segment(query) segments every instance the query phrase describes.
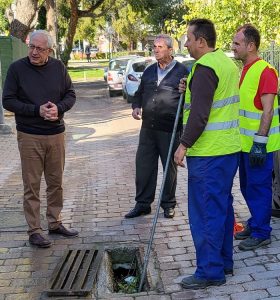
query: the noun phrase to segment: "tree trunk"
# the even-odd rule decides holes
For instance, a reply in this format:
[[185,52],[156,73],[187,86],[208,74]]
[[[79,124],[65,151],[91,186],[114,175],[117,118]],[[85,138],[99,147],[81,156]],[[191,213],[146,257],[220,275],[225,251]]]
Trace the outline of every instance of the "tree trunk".
[[53,39],[54,45],[54,51],[55,57],[59,58],[59,46],[57,40],[57,24],[56,11],[56,7],[55,0],[46,0],[46,7],[47,15],[46,13],[47,25],[47,31],[49,32]]
[[78,5],[76,0],[70,0],[71,12],[70,20],[68,30],[65,44],[65,48],[62,54],[61,55],[61,59],[66,66],[67,66],[70,56],[72,49],[73,42],[76,31],[77,26],[79,17],[78,14]]
[[15,10],[9,9],[7,12],[8,19],[10,24],[10,35],[18,38],[25,42],[28,35],[31,30],[33,29],[37,19],[38,1],[39,0],[16,0],[15,3]]

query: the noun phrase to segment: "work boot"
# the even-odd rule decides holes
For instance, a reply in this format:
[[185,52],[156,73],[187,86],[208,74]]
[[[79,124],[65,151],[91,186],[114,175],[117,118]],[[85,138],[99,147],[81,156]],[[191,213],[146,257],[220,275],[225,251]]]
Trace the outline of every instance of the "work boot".
[[183,278],[183,279],[181,282],[182,287],[186,289],[192,289],[196,290],[197,289],[201,289],[205,288],[209,286],[219,286],[225,283],[226,283],[226,281],[225,279],[217,280],[209,280],[201,278],[196,277],[193,275],[188,277]]
[[248,236],[249,238],[251,234],[251,230],[249,226],[247,224],[243,231],[237,232],[234,236],[236,240],[244,240],[248,238]]
[[229,275],[233,276],[234,274],[234,273],[233,269],[224,269],[224,273],[225,275]]
[[260,247],[267,245],[271,243],[271,239],[264,239],[252,237],[248,237],[248,238],[240,242],[240,243],[238,246],[239,249],[243,251],[254,250]]

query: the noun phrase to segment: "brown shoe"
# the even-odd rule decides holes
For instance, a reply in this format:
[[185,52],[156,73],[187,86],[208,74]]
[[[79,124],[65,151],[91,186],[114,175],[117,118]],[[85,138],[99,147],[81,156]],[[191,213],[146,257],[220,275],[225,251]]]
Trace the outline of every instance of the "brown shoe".
[[65,228],[61,223],[58,227],[59,228],[53,229],[49,229],[49,234],[57,234],[67,237],[73,237],[78,236],[78,231],[77,231],[73,229],[69,229]]
[[29,236],[29,240],[30,244],[37,246],[40,248],[47,248],[51,246],[51,241],[50,241],[44,237],[40,234],[39,233],[35,233]]

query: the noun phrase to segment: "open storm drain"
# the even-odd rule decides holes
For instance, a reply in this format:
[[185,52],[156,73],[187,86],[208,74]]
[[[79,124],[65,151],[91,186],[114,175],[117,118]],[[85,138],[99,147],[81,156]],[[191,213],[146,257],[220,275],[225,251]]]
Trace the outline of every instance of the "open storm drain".
[[[102,297],[107,298],[113,297],[113,293],[120,294],[131,294],[138,293],[141,277],[143,270],[143,248],[131,247],[122,246],[124,247],[105,249],[101,266],[97,277],[96,298]],[[154,290],[161,291],[161,282],[159,278],[158,270],[155,267],[153,258],[148,267],[146,277],[141,291],[149,291]]]
[[93,285],[96,278],[97,272],[101,262],[103,254],[103,251],[98,249],[92,249],[88,250],[68,250],[62,258],[57,266],[54,271],[52,277],[50,281],[50,287],[47,293],[50,296],[85,296],[89,294],[92,290]]

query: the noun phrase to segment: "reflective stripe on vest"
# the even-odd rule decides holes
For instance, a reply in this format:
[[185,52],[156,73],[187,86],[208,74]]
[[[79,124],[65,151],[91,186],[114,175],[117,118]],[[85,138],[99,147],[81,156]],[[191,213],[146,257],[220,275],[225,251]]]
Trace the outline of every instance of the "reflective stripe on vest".
[[[213,101],[212,108],[221,108],[231,104],[239,102],[239,96],[236,95],[214,102]],[[191,104],[184,103],[184,110],[188,111],[189,109],[190,111]]]
[[[262,112],[252,112],[241,109],[239,111],[239,115],[250,119],[261,120]],[[279,112],[278,113],[278,108],[275,108],[274,111],[273,116],[278,116]]]
[[238,128],[239,124],[239,119],[236,120],[223,122],[211,123],[210,124],[208,123],[205,128],[206,131],[215,130],[222,130],[234,128]]
[[[254,136],[256,132],[255,130],[250,130],[242,128],[240,128],[240,133],[246,136],[250,137],[254,137]],[[269,135],[278,134],[279,134],[280,130],[279,126],[275,126],[277,127],[270,128],[269,133]]]

